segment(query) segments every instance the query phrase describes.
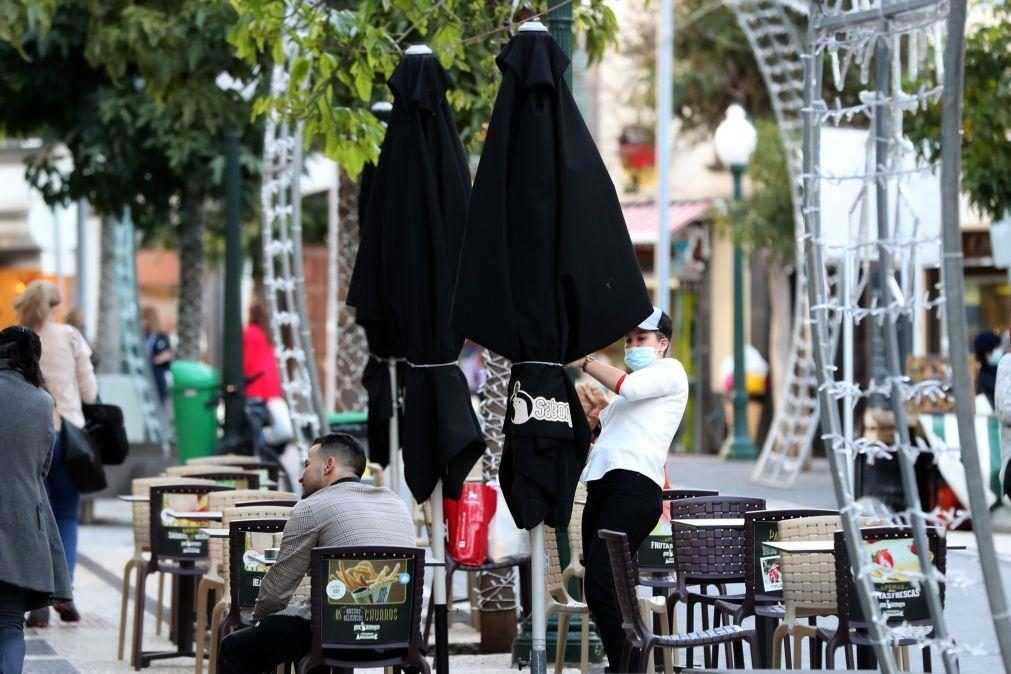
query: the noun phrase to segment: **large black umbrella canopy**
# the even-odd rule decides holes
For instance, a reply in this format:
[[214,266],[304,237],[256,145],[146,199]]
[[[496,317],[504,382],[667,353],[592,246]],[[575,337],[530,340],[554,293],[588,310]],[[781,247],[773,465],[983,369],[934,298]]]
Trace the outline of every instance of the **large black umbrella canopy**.
[[467,382],[457,362],[464,338],[450,328],[450,309],[470,189],[469,168],[445,95],[449,77],[431,54],[406,56],[388,82],[395,100],[378,164],[373,177],[358,256],[349,289],[348,303],[357,308],[356,319],[360,324],[389,323],[410,365],[405,376],[404,423],[402,437],[406,481],[417,501],[426,501],[441,478],[445,495],[458,498],[467,475],[484,450],[484,438],[471,405]]
[[504,77],[493,110],[471,198],[455,296],[452,325],[470,339],[513,361],[500,477],[510,510],[519,526],[530,529],[543,521],[552,526],[565,526],[570,518],[573,494],[588,451],[589,429],[573,386],[561,365],[613,343],[650,314],[652,308],[627,232],[615,189],[562,75],[570,62],[547,33],[521,32],[511,39],[496,60]]

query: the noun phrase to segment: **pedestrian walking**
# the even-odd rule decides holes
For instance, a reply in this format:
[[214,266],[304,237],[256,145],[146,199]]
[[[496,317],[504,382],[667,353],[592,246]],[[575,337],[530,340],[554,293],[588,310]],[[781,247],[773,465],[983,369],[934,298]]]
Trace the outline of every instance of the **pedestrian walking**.
[[279,370],[274,349],[269,336],[270,332],[266,313],[261,304],[251,304],[248,313],[248,323],[243,332],[243,373],[248,383],[245,388],[246,397],[262,399],[270,412],[271,423],[262,430],[267,443],[271,445],[283,445],[293,438],[293,428],[289,409],[282,395]]
[[995,380],[995,413],[1000,424],[1001,474],[1003,490],[1006,497],[1011,500],[1011,478],[1008,474],[1008,466],[1011,459],[1011,355],[1004,354],[998,364]]
[[[57,432],[53,450],[53,459],[45,483],[50,505],[58,527],[70,576],[73,580],[76,557],[80,503],[80,493],[64,466],[61,433],[64,422],[83,428],[85,424],[81,402],[94,402],[97,395],[97,384],[91,360],[91,350],[81,334],[73,327],[53,320],[61,300],[60,290],[53,283],[38,279],[29,284],[24,293],[16,298],[14,305],[20,324],[34,331],[40,339],[42,350],[39,365],[48,391],[55,401],[52,417]],[[72,601],[55,605],[63,621],[76,623],[81,617]],[[29,619],[30,626],[44,626],[48,624],[49,612],[47,607],[33,612]]]
[[147,306],[142,309],[141,316],[141,325],[145,340],[145,347],[152,369],[152,373],[161,405],[165,406],[168,395],[167,376],[174,356],[169,336],[161,331],[160,318],[156,309],[151,306]]
[[997,366],[1003,354],[1001,338],[991,330],[985,330],[978,334],[974,341],[974,352],[979,365],[976,394],[985,396],[992,410],[995,405],[995,390]]
[[333,433],[315,439],[310,449],[300,479],[303,498],[291,511],[283,533],[277,561],[262,579],[250,626],[228,635],[221,643],[217,666],[218,674],[241,674],[272,670],[280,664],[299,660],[308,652],[311,642],[310,620],[312,611],[308,600],[289,603],[296,589],[309,570],[312,548],[317,547],[377,545],[415,547],[416,541],[413,521],[403,501],[390,490],[361,484],[366,462],[365,452],[352,435]]
[[619,671],[625,638],[606,546],[596,533],[602,529],[625,532],[632,551],[637,550],[661,517],[667,455],[687,405],[689,390],[688,379],[683,365],[675,359],[664,357],[670,345],[672,326],[670,317],[655,306],[651,315],[625,336],[625,360],[629,373],[589,356],[569,365],[579,368],[617,395],[599,414],[601,429],[580,478],[587,487],[587,499],[582,520],[586,599],[604,646],[611,672]]
[[0,649],[0,671],[4,674],[20,674],[25,656],[24,628],[26,612],[56,604],[69,604],[72,600],[70,576],[56,522],[45,492],[45,479],[54,462],[54,400],[43,387],[44,381],[39,362],[42,346],[38,335],[21,325],[0,331],[0,409],[5,410],[0,416],[0,472],[3,476],[0,500]]

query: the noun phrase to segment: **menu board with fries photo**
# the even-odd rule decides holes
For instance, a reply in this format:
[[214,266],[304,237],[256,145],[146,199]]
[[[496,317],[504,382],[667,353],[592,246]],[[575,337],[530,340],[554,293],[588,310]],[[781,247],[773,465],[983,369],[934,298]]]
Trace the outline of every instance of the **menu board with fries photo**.
[[414,577],[414,559],[383,558],[384,559],[357,559],[324,559],[325,595],[323,635],[326,644],[384,645],[409,642],[412,605],[409,600],[412,596]]

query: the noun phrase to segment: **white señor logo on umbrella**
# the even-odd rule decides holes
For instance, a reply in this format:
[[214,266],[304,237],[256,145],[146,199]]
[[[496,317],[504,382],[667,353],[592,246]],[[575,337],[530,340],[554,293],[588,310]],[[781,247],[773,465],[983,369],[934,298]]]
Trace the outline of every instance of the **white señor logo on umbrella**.
[[511,422],[519,426],[532,419],[550,422],[563,422],[572,428],[571,411],[568,402],[558,402],[555,398],[548,399],[541,397],[532,397],[521,389],[520,382],[516,381],[509,401],[513,411]]

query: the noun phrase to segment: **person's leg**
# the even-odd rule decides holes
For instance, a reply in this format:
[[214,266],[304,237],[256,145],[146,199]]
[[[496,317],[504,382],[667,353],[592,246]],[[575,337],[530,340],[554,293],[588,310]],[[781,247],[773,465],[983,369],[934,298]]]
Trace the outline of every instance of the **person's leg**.
[[0,674],[21,674],[26,651],[24,637],[24,620],[27,604],[27,593],[23,588],[0,582]]
[[622,650],[625,640],[621,617],[615,596],[614,584],[606,543],[597,536],[597,531],[604,529],[623,532],[628,536],[629,546],[633,555],[655,525],[662,511],[662,498],[660,488],[643,476],[625,471],[611,471],[605,478],[608,483],[605,497],[599,505],[598,512],[592,531],[584,532],[584,545],[587,549],[585,583],[586,600],[592,614],[605,649],[611,671],[620,671]]
[[51,467],[45,481],[45,486],[63,545],[69,572],[72,580],[74,575],[78,535],[78,524],[81,494],[71,480],[63,464],[63,453],[58,432]]
[[218,650],[217,670],[218,674],[246,674],[271,671],[281,664],[292,661],[296,662],[308,652],[311,641],[310,622],[301,618],[286,616],[269,616],[253,626],[233,632],[223,639]]

